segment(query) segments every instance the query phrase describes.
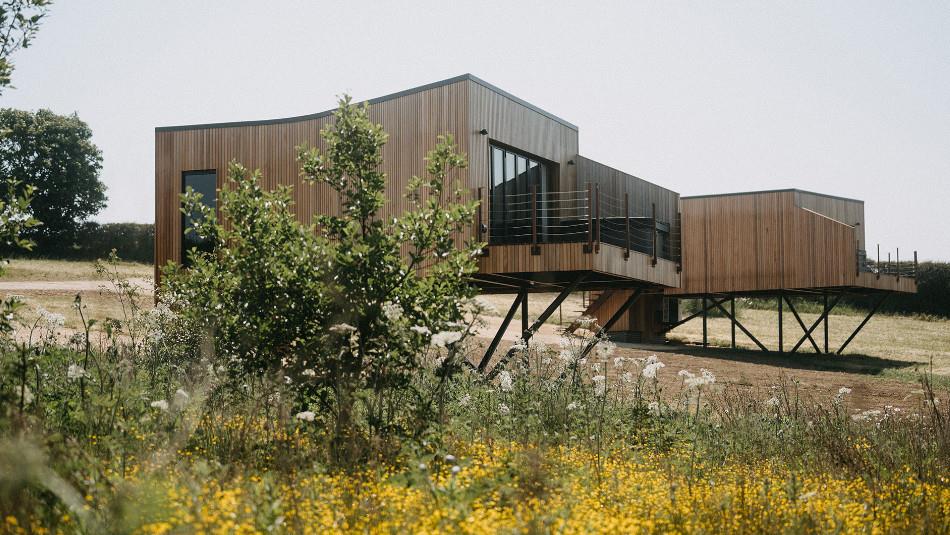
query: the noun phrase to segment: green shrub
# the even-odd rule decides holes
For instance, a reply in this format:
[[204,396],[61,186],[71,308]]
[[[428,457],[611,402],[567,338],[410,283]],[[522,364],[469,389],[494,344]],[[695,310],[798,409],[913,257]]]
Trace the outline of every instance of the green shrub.
[[213,338],[215,354],[234,380],[235,392],[266,398],[277,392],[297,400],[297,410],[325,424],[331,437],[329,453],[335,463],[358,463],[373,455],[398,453],[401,438],[422,436],[432,421],[433,393],[414,389],[413,378],[430,370],[422,365],[438,356],[435,373],[444,375],[457,371],[460,365],[455,349],[468,331],[465,306],[475,290],[467,278],[476,270],[477,243],[456,244],[455,235],[473,222],[475,203],[463,201],[456,171],[467,165],[450,137],[442,138],[426,159],[426,176],[410,179],[407,194],[410,210],[396,218],[379,217],[384,203],[385,174],[379,171],[386,134],[368,119],[366,108],[352,105],[346,96],[335,113],[335,121],[322,131],[327,151],[299,148],[302,173],[308,181],[326,184],[338,194],[341,204],[340,215],[319,215],[314,226],[301,225],[293,212],[289,186],[266,192],[260,185],[260,175],[232,163],[227,187],[220,191],[218,201],[220,220],[193,190],[183,195],[183,213],[199,215],[193,228],[186,229],[210,240],[214,251],[189,250],[190,265],[186,270],[172,264],[165,268],[162,295]]
[[70,260],[95,260],[108,258],[112,250],[116,251],[119,257],[127,261],[153,263],[155,238],[154,225],[150,223],[106,223],[86,222],[81,224],[71,237],[60,237],[50,240],[40,240],[30,252],[16,252],[16,256]]

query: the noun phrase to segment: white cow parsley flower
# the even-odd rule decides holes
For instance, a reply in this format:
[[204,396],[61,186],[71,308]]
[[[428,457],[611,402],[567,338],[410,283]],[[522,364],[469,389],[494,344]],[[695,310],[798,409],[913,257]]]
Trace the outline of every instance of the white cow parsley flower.
[[431,338],[431,345],[442,348],[457,342],[462,338],[463,334],[457,331],[443,331],[433,335]]
[[67,378],[71,380],[75,380],[83,378],[88,376],[87,371],[81,366],[77,364],[70,364],[67,370]]
[[511,392],[513,388],[513,380],[511,374],[507,370],[503,370],[499,375],[499,386],[502,392]]
[[432,334],[430,330],[427,327],[423,326],[414,325],[409,329],[423,336],[427,336]]
[[311,411],[303,411],[296,414],[295,417],[300,420],[310,422],[314,421],[315,417],[315,413]]

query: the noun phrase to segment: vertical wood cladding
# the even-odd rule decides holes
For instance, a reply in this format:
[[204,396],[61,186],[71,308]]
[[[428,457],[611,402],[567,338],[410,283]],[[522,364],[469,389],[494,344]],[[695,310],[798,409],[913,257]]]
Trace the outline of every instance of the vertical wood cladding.
[[[867,276],[857,274],[856,251],[863,234],[863,203],[788,189],[783,191],[685,198],[680,200],[683,222],[683,270],[681,288],[668,290],[667,294],[698,294],[828,288],[847,286],[859,286],[902,291],[915,291],[912,282],[885,276],[870,282]],[[862,222],[857,228],[842,221]]]
[[[576,185],[575,168],[566,163],[578,154],[578,132],[576,128],[520,103],[510,97],[473,80],[469,87],[469,117],[470,127],[467,139],[469,149],[470,173],[473,188],[484,187],[484,201],[481,206],[483,221],[489,221],[490,161],[489,145],[493,142],[512,147],[520,151],[554,163],[560,191],[571,189]],[[481,130],[487,130],[487,135],[480,134]]]
[[[179,262],[182,236],[179,196],[183,171],[213,169],[217,171],[219,189],[227,184],[227,163],[235,160],[250,169],[261,169],[264,188],[273,188],[279,185],[293,185],[294,211],[302,222],[309,223],[314,214],[338,211],[337,195],[325,184],[306,184],[301,180],[295,147],[301,144],[325,148],[319,133],[331,120],[329,113],[307,118],[291,119],[261,124],[212,125],[178,129],[160,129],[156,131],[156,235],[155,256],[157,269],[169,261]],[[369,104],[369,118],[383,126],[390,139],[383,149],[383,171],[387,173],[386,200],[382,216],[392,216],[405,210],[408,204],[403,194],[410,177],[424,173],[424,157],[436,144],[438,134],[449,133],[454,136],[462,152],[471,153],[468,109],[470,81],[461,81]],[[469,171],[463,171],[456,177],[471,188]],[[469,228],[463,238],[472,233]]]
[[658,221],[674,224],[678,207],[679,194],[670,190],[589,159],[579,155],[576,159],[577,189],[582,190],[586,188],[588,183],[600,185],[600,195],[622,205],[624,194],[629,194],[630,212],[631,216],[649,217],[652,213],[652,205],[656,204]]
[[864,201],[829,196],[803,191],[795,191],[796,204],[801,207],[818,213],[837,221],[854,227],[857,240],[861,249],[865,249],[864,210]]

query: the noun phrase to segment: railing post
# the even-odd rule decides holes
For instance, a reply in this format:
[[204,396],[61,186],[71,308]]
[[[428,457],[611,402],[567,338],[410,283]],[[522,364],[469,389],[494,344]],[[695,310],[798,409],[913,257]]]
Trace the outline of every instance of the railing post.
[[656,266],[658,257],[657,244],[658,233],[657,230],[656,207],[656,203],[651,203],[652,211],[652,254],[652,265]]
[[917,277],[918,271],[918,267],[917,252],[915,249],[913,257],[915,259],[913,260],[914,264],[913,278],[916,279]]
[[532,217],[531,226],[532,238],[531,255],[540,255],[540,248],[538,244],[537,229],[537,185],[532,183],[531,190],[531,201],[532,205],[531,210],[531,219]]
[[880,250],[880,246],[881,245],[877,244],[877,252],[876,273],[876,278],[880,280],[881,271]]
[[630,227],[629,204],[629,194],[625,192],[624,197],[624,204],[625,226],[625,248],[624,259],[627,260],[630,255]]
[[596,246],[595,250],[598,254],[600,250],[601,238],[601,224],[600,220],[601,214],[600,205],[599,184],[595,184],[595,205],[596,213],[595,217],[596,227]]
[[891,270],[892,270],[891,259],[891,254],[892,253],[888,252],[887,265],[886,273],[890,274]]
[[861,277],[861,242],[857,240],[854,240],[854,277]]
[[483,196],[483,187],[477,188],[478,209],[476,221],[476,233],[478,242],[483,242],[483,217],[482,212],[484,208],[482,204]]
[[675,253],[676,269],[677,273],[681,273],[682,269],[682,220],[681,212],[677,212],[676,219],[676,238],[675,242],[676,246],[676,255]]
[[897,281],[900,281],[901,267],[899,253],[899,248],[896,248],[896,268],[897,266],[896,273]]
[[585,253],[591,253],[593,246],[593,230],[592,215],[593,211],[592,190],[592,185],[588,181],[587,188],[587,230],[588,238],[584,250]]

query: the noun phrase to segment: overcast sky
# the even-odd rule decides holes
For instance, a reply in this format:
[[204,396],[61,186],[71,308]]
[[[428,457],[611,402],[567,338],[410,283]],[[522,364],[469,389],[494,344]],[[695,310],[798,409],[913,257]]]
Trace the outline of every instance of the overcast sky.
[[98,220],[151,222],[154,216],[154,126],[274,118],[332,109],[341,91],[366,99],[469,72],[579,126],[581,154],[688,195],[794,187],[865,200],[868,249],[919,251],[922,259],[950,259],[950,2],[773,2],[617,3],[497,2],[410,2],[151,1],[57,0],[32,47],[15,55],[14,85],[0,99],[1,106],[79,114],[93,129],[95,143],[102,149],[109,204]]

